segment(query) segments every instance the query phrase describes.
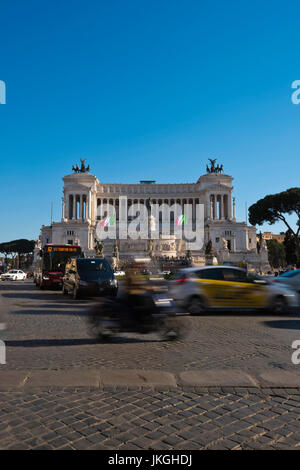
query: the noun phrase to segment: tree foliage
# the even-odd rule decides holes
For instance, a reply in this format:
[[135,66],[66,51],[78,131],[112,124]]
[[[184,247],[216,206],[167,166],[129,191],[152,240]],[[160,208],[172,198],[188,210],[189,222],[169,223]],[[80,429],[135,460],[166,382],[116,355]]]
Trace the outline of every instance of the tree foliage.
[[283,244],[274,239],[271,239],[266,241],[268,250],[268,257],[269,263],[272,268],[281,268],[285,266],[286,264],[285,248]]
[[34,249],[35,244],[35,240],[19,239],[18,240],[14,240],[9,242],[5,242],[0,244],[0,253],[5,253],[6,255],[14,253],[17,253],[18,255],[32,253]]
[[[291,188],[287,190],[276,194],[266,196],[258,201],[249,208],[249,222],[253,225],[261,225],[267,221],[271,225],[280,221],[285,224],[295,242],[295,253],[298,264],[300,261],[300,244],[299,240],[300,224],[300,188]],[[296,214],[297,218],[297,228],[293,229],[290,225],[286,216]]]
[[285,248],[286,257],[286,261],[288,265],[293,265],[297,264],[296,253],[296,248],[295,239],[292,233],[288,230],[285,235],[285,238],[283,243]]

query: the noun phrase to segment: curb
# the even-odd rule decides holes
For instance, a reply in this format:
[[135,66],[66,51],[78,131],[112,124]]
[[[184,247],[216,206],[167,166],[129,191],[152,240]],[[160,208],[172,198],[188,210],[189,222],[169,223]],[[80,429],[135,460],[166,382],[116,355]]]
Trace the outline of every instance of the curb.
[[0,390],[14,389],[19,390],[34,388],[60,388],[71,387],[113,388],[118,387],[130,389],[151,388],[165,389],[188,388],[204,389],[223,388],[240,388],[257,390],[262,389],[296,389],[300,388],[300,371],[273,370],[258,372],[255,376],[248,372],[236,369],[222,370],[217,369],[209,370],[185,371],[178,374],[156,370],[144,370],[90,369],[46,370],[4,370],[0,369]]

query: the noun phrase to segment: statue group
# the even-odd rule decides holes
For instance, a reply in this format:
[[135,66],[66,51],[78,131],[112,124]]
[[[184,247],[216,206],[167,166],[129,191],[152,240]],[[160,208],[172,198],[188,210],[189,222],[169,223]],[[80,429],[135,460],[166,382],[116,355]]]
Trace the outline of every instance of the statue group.
[[75,173],[85,173],[90,171],[90,166],[85,166],[85,163],[86,159],[81,159],[80,158],[81,164],[80,168],[77,163],[75,167],[73,164],[72,169]]
[[103,253],[103,244],[99,239],[98,241],[95,237],[94,241],[95,245],[94,246],[96,252],[96,256],[99,257],[103,258],[104,254]]
[[209,159],[210,163],[210,168],[209,165],[206,165],[206,169],[207,173],[219,173],[223,172],[223,164],[221,165],[215,165],[215,162],[218,160],[216,159]]

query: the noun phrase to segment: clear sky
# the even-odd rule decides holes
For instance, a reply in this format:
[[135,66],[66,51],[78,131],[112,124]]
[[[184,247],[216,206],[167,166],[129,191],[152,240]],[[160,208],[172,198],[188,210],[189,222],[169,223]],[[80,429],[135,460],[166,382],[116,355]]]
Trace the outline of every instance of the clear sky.
[[[238,220],[245,221],[245,204],[250,205],[267,194],[278,192],[299,184],[300,162],[299,154],[300,106],[291,103],[292,82],[300,78],[299,39],[299,15],[295,2],[259,1],[144,0],[76,1],[17,0],[1,3],[0,56],[0,80],[5,81],[7,89],[6,105],[0,105],[0,195],[0,242],[18,238],[37,238],[41,224],[50,223],[50,207],[53,200],[53,219],[59,221],[61,216],[62,178],[80,158],[85,158],[100,181],[134,183],[142,179],[156,179],[158,183],[194,182],[203,174],[209,157],[219,158],[217,163],[223,163],[225,172],[234,176]],[[277,232],[284,227],[277,225],[270,229]]]

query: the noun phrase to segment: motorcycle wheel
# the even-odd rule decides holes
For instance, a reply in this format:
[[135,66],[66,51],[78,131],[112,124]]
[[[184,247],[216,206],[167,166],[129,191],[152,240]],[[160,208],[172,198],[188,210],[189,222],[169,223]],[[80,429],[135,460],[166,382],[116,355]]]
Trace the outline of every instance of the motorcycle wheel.
[[169,317],[165,320],[164,325],[162,331],[162,337],[166,340],[172,341],[179,340],[183,339],[185,336],[185,329],[182,323],[182,319]]
[[109,341],[114,336],[114,332],[105,328],[101,320],[97,320],[99,321],[93,322],[89,325],[89,329],[90,335],[102,341]]

